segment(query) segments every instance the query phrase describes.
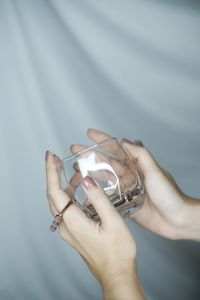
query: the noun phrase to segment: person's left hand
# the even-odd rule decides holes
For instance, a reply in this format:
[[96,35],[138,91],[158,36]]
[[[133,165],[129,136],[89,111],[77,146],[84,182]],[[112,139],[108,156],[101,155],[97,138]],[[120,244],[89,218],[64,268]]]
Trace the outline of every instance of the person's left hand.
[[[59,225],[60,236],[73,247],[83,258],[91,271],[102,286],[109,284],[124,276],[135,276],[136,270],[135,264],[136,250],[136,244],[126,224],[122,218],[109,200],[104,192],[101,188],[92,178],[87,176],[83,181],[82,185],[87,197],[94,207],[100,217],[101,222],[96,222],[88,218],[76,204],[72,204],[63,214],[63,218]],[[61,189],[59,173],[59,157],[47,151],[46,160],[47,194],[51,211],[54,216],[63,209],[70,200],[66,192]]]

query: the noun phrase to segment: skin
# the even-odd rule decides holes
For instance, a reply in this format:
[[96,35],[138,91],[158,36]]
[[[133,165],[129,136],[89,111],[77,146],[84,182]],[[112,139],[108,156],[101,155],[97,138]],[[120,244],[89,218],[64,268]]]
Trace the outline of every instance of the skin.
[[[60,236],[75,249],[82,257],[102,287],[104,299],[114,300],[145,299],[138,277],[135,260],[136,256],[136,246],[135,241],[130,232],[126,224],[110,202],[102,189],[98,185],[92,186],[89,189],[82,185],[86,195],[95,208],[101,219],[101,222],[96,222],[86,217],[79,207],[74,204],[69,207],[65,212],[63,216],[63,221],[59,224]],[[54,216],[71,200],[66,193],[61,188],[59,178],[59,158],[48,151],[46,164],[47,192],[50,208]],[[82,184],[87,184],[86,178]]]
[[[102,288],[105,300],[117,300],[146,299],[140,284],[135,261],[137,251],[135,241],[126,224],[110,202],[98,184],[88,188],[83,185],[86,196],[95,208],[101,219],[101,222],[95,222],[87,217],[75,204],[71,205],[65,212],[59,227],[61,237],[75,249],[80,254],[87,264],[89,268],[100,284]],[[132,142],[124,139],[123,146],[129,156],[135,163],[143,180],[145,188],[145,201],[142,209],[133,215],[128,216],[142,226],[155,233],[166,238],[173,239],[187,239],[200,241],[200,201],[189,197],[182,192],[170,174],[161,168],[147,149]],[[59,165],[60,161],[59,157],[48,152],[46,161],[47,193],[50,209],[55,216],[70,200],[67,192],[62,190],[60,186],[59,175]],[[94,129],[88,129],[88,136],[93,142],[98,143],[110,137],[109,135]],[[80,182],[80,174],[77,166],[73,166],[77,172],[76,176],[72,180],[75,189]],[[113,161],[111,161],[113,168],[117,168],[121,174],[126,173],[124,167]],[[84,145],[75,144],[71,146],[71,151],[74,153],[83,149]],[[116,149],[109,149],[113,154]]]
[[[143,180],[145,188],[145,199],[143,207],[135,214],[129,214],[129,218],[130,218],[145,228],[163,237],[174,240],[181,239],[200,241],[200,200],[188,196],[180,189],[171,175],[158,164],[150,152],[146,148],[136,144],[134,142],[124,139],[122,143],[129,156],[135,163]],[[87,133],[89,138],[95,143],[98,143],[110,137],[108,134],[94,129],[89,129]],[[71,146],[71,152],[76,152],[84,146],[82,145],[75,144]]]

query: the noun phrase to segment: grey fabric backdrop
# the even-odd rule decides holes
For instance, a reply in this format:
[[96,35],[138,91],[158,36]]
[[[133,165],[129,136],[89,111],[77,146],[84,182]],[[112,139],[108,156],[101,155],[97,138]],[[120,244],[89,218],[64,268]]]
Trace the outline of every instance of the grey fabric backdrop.
[[[97,1],[87,0],[30,1],[0,0],[0,181],[1,201],[0,234],[0,300],[64,299],[77,300],[103,299],[100,288],[77,253],[61,240],[58,235],[49,232],[49,225],[52,218],[48,208],[46,197],[44,158],[45,150],[49,149],[57,153],[62,157],[68,153],[70,144],[76,142],[88,143],[85,133],[88,127],[95,127],[108,132],[112,135],[142,140],[164,167],[172,173],[185,192],[195,197],[200,197],[200,54],[200,1],[124,0]],[[149,299],[168,300],[200,299],[200,246],[196,243],[184,241],[170,241],[158,237],[144,230],[132,222],[127,222],[138,243],[138,265],[142,283]]]

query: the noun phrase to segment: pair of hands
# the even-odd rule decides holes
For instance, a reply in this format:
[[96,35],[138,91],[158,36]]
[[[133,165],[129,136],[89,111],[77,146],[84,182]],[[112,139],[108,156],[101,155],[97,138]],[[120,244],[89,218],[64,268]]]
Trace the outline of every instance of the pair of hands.
[[[91,178],[86,177],[82,185],[87,197],[94,207],[101,219],[101,223],[92,220],[86,217],[86,216],[77,205],[71,205],[66,211],[63,216],[63,221],[59,224],[60,235],[66,241],[83,257],[89,268],[101,285],[106,296],[114,289],[118,294],[123,293],[123,297],[129,298],[125,295],[128,290],[122,292],[117,290],[122,282],[130,283],[129,289],[134,288],[134,294],[138,295],[138,299],[143,299],[141,289],[138,283],[137,274],[135,263],[136,253],[136,244],[125,222],[113,206],[102,189]],[[170,174],[161,168],[147,149],[130,141],[123,139],[123,146],[130,154],[143,177],[146,192],[144,204],[141,210],[129,217],[147,229],[161,236],[171,239],[192,238],[188,231],[189,222],[187,217],[190,213],[191,207],[195,206],[195,200],[188,198],[179,188]],[[65,192],[61,189],[59,179],[59,157],[48,152],[46,162],[47,188],[47,193],[50,207],[53,215],[56,215],[70,200]],[[110,137],[104,133],[94,129],[88,129],[88,136],[93,142],[98,143]],[[82,149],[83,145],[72,145],[70,150],[74,153]],[[115,295],[112,299],[117,299]]]

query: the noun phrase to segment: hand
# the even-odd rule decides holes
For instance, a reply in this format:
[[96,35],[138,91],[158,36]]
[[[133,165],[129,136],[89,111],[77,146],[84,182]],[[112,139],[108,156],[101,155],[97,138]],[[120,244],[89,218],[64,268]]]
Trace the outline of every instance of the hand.
[[[139,286],[135,263],[136,251],[136,244],[126,224],[111,203],[104,192],[96,182],[87,176],[83,181],[83,188],[86,195],[100,216],[101,222],[96,222],[88,218],[79,207],[73,204],[63,213],[63,218],[59,225],[60,234],[62,238],[72,246],[83,258],[91,271],[102,286],[105,295],[109,295],[110,299],[131,299],[132,294],[139,295],[137,299],[141,299],[141,290]],[[60,162],[59,157],[48,152],[46,162],[47,192],[50,207],[54,216],[61,211],[70,200],[66,192],[61,189],[60,184],[59,170]],[[117,296],[110,296],[117,291],[121,298],[117,298]],[[126,286],[125,290],[122,296],[122,290]]]
[[[161,236],[171,239],[187,239],[200,240],[200,202],[185,195],[179,188],[171,175],[160,167],[148,150],[128,140],[124,139],[122,144],[137,165],[143,179],[145,187],[145,199],[144,204],[141,210],[134,214],[129,214],[129,217],[134,220],[139,224],[151,231]],[[88,129],[88,137],[96,143],[106,139],[109,135],[94,129]],[[75,153],[81,145],[72,145],[71,150]]]
[[180,189],[171,175],[165,170],[160,167],[148,150],[143,147],[136,145],[128,140],[124,140],[124,145],[128,150],[135,161],[143,175],[143,178],[146,191],[145,200],[143,208],[134,215],[130,215],[129,217],[135,220],[139,224],[151,231],[161,236],[171,239],[189,239],[197,241],[200,241],[200,201],[189,197]]

